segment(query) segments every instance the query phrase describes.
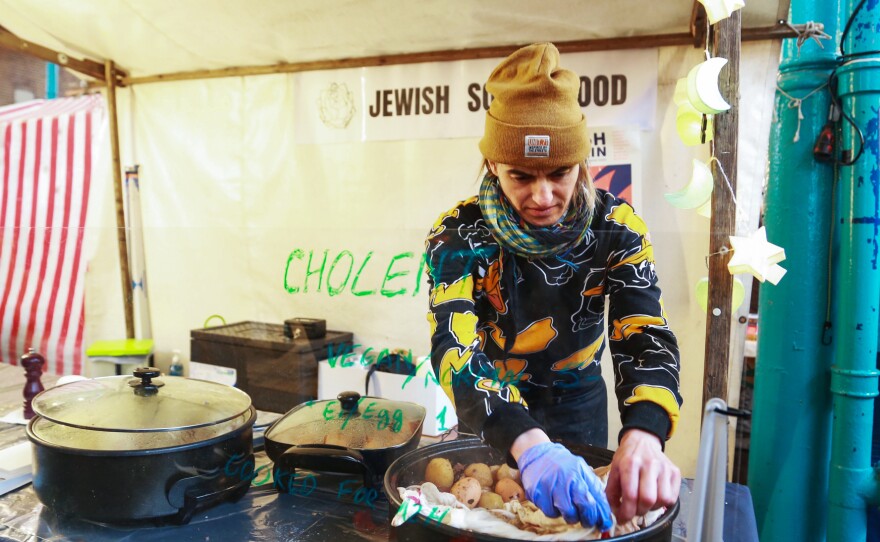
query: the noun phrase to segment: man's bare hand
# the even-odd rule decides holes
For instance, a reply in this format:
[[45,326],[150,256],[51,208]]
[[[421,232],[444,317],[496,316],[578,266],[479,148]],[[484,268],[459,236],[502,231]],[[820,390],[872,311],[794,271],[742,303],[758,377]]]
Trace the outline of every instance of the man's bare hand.
[[625,522],[637,515],[643,515],[651,510],[674,505],[679,495],[681,476],[679,468],[675,466],[663,452],[657,435],[637,429],[630,429],[624,435],[613,457],[606,490],[607,497],[618,522]]

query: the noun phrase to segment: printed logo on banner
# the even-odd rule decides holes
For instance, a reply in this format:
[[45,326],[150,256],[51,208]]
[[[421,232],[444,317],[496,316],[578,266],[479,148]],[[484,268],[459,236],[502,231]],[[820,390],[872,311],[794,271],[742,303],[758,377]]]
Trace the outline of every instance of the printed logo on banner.
[[525,157],[549,157],[550,153],[550,135],[525,135]]
[[321,92],[317,105],[320,118],[324,125],[331,128],[344,129],[349,125],[355,113],[356,109],[353,95],[345,83],[339,83],[333,82]]

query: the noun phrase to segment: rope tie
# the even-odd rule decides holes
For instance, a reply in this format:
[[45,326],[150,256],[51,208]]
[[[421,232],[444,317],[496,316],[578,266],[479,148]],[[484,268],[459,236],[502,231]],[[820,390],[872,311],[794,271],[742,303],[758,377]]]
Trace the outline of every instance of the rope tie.
[[825,39],[831,40],[831,36],[824,32],[824,24],[811,21],[797,27],[785,20],[779,20],[778,23],[786,26],[797,34],[797,39],[796,44],[799,56],[801,48],[808,38],[814,40],[820,48],[825,49],[820,40]]
[[827,86],[827,81],[821,85],[817,87],[801,98],[794,97],[783,90],[777,85],[777,91],[788,99],[787,107],[790,109],[796,108],[798,112],[798,121],[796,131],[794,135],[793,142],[798,142],[801,125],[801,121],[805,118],[802,111],[802,103],[814,94]]

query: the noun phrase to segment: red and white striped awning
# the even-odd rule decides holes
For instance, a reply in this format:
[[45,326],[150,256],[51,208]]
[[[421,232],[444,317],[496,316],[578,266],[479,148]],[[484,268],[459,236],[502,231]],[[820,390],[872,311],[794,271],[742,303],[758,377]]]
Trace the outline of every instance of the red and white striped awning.
[[99,96],[34,101],[0,108],[0,261],[0,360],[15,364],[26,350],[32,346],[47,359],[46,372],[57,374],[81,374],[83,370],[84,294],[86,264],[83,245],[94,159],[101,148],[106,118],[103,98]]

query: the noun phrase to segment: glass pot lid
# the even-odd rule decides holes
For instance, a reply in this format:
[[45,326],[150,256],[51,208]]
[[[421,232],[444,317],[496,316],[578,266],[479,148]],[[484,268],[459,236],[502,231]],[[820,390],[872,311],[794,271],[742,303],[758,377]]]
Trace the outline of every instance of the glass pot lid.
[[136,452],[172,448],[197,443],[201,443],[220,437],[226,437],[249,422],[251,415],[247,412],[228,421],[198,428],[175,431],[166,430],[151,432],[132,432],[97,430],[90,430],[62,425],[38,416],[30,427],[34,440],[74,451]]
[[266,438],[280,444],[297,445],[329,444],[354,449],[382,449],[401,445],[409,441],[420,430],[426,414],[424,406],[413,403],[368,396],[361,397],[358,392],[341,392],[336,400],[309,401],[296,407],[275,423],[266,433]]
[[139,432],[189,429],[217,424],[240,416],[250,408],[251,398],[243,391],[226,385],[208,381],[172,376],[161,376],[159,369],[148,367],[134,370],[135,379],[130,376],[113,376],[77,381],[43,391],[33,399],[33,410],[42,417],[62,425],[107,431]]

